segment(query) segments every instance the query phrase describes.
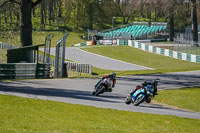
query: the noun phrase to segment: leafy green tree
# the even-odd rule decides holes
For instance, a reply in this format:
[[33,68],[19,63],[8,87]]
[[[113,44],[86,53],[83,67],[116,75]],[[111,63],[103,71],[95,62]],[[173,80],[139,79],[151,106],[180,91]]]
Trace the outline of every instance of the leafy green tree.
[[23,46],[27,46],[32,45],[32,17],[31,19],[32,13],[32,9],[42,1],[43,0],[5,0],[1,3],[0,7],[2,7],[9,3],[13,3],[19,6],[20,8],[21,17],[20,32],[20,37],[21,45]]

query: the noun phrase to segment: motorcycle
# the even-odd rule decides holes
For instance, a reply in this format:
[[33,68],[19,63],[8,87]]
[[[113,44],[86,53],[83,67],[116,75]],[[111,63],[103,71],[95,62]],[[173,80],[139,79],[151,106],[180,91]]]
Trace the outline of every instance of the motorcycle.
[[[145,85],[141,86],[137,86],[136,89],[132,90],[131,91],[130,95],[125,99],[125,103],[128,104],[134,103],[132,104],[136,106],[137,106],[143,102],[145,102],[150,103],[152,98],[155,96],[157,90],[158,80],[160,79],[158,79],[154,80],[152,83]],[[156,88],[156,92],[155,90]]]
[[112,88],[112,81],[108,78],[104,78],[106,79],[102,79],[95,85],[94,92],[93,90],[92,95],[98,96],[98,95],[108,91],[108,88]]

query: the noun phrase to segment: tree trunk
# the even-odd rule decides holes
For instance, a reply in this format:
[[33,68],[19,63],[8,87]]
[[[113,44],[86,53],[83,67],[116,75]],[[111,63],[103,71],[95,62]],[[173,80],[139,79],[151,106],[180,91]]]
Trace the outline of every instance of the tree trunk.
[[123,24],[124,26],[126,19],[125,21],[125,16],[123,16]]
[[53,10],[52,7],[53,9],[52,5],[53,6],[52,2],[54,1],[50,0],[48,6],[48,15],[49,25],[51,25],[52,15]]
[[89,21],[89,29],[92,30],[93,28],[93,22],[94,18],[93,20],[94,16],[94,6],[93,8],[94,4],[92,3],[90,3],[88,7],[88,15],[89,19],[88,17]]
[[62,9],[61,11],[62,5],[62,1],[59,1],[59,7],[58,18],[62,18]]
[[75,6],[77,6],[76,9],[77,10],[76,13],[75,28],[76,29],[78,30],[79,28],[79,22],[80,18],[79,20],[80,15],[79,17],[80,11],[80,6],[81,8],[79,1],[78,4]]
[[19,26],[20,26],[20,16],[19,12],[16,12],[17,21],[16,25]]
[[[22,0],[21,3],[20,9],[21,11],[21,22],[20,33],[20,37],[21,45],[24,46],[28,46],[32,45],[32,18],[31,20],[32,12],[32,0]],[[31,63],[32,61],[33,63],[33,55],[31,51],[30,52],[26,52],[23,54],[25,54],[24,56],[26,57],[26,61]]]
[[56,4],[55,1],[52,1],[52,21],[55,22],[55,11],[57,7],[56,8]]
[[33,8],[32,11],[33,17],[36,17],[36,13],[35,12],[36,8]]
[[12,14],[13,10],[12,12],[13,4],[11,2],[11,6],[9,7],[9,11],[10,23],[10,27],[12,25],[13,19]]
[[169,24],[170,28],[170,35],[169,40],[172,41],[173,41],[174,35],[174,15],[172,14],[170,14],[170,26]]
[[151,20],[151,11],[149,11],[151,10],[147,11],[147,17],[149,20],[150,22]]
[[174,10],[173,3],[170,3],[169,12],[169,28],[170,32],[169,39],[171,41],[173,41],[174,35]]
[[157,8],[156,7],[154,8],[155,16],[154,20],[156,23],[157,19]]
[[[197,13],[196,4],[196,0],[191,0],[191,7],[192,5],[191,10],[192,10],[191,13],[192,25],[193,39],[194,42],[198,42],[198,26]],[[197,44],[193,44],[197,46],[199,45]]]
[[44,30],[45,29],[44,20],[44,12],[45,8],[44,1],[43,2],[42,0],[40,9],[41,21],[41,29]]
[[32,9],[32,0],[22,0],[20,8],[21,12],[21,20],[20,35],[21,39],[20,37],[21,45],[24,46],[28,46],[32,45],[32,21],[31,17]]
[[11,26],[13,22],[12,19],[13,21],[12,16],[12,11],[10,11],[10,26]]
[[7,26],[7,22],[6,11],[4,11],[4,16],[3,14],[4,18],[4,21]]
[[2,15],[0,12],[0,30],[1,28],[1,21],[2,17],[1,19]]
[[130,17],[128,16],[126,20],[126,24],[128,24]]

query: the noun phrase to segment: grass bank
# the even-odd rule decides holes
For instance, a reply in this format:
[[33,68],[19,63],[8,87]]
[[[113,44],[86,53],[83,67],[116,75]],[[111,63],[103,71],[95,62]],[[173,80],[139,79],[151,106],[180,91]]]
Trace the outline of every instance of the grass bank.
[[[200,63],[193,63],[186,61],[175,59],[168,57],[150,53],[134,48],[126,46],[106,46],[104,47],[99,47],[83,48],[83,50],[94,53],[98,54],[112,58],[135,64],[148,67],[154,68],[154,70],[149,70],[129,71],[121,71],[117,73],[120,75],[139,74],[159,73],[176,72],[181,71],[200,70]],[[98,68],[97,73],[102,73],[105,71]]]
[[7,61],[7,56],[6,58],[7,51],[4,49],[0,49],[0,63],[8,62]]
[[162,103],[164,99],[164,104],[168,104],[169,105],[174,106],[185,109],[191,110],[196,112],[200,112],[200,102],[199,104],[200,98],[200,87],[196,87],[198,88],[184,88],[180,89],[166,90],[159,90],[157,95],[154,100],[156,100],[158,102]]
[[200,120],[196,119],[191,119],[172,116],[159,115],[138,113],[123,111],[119,111],[110,109],[104,109],[86,106],[69,104],[49,101],[22,98],[11,96],[0,95],[0,132],[18,132],[23,133],[27,132],[31,133],[46,132],[52,132],[61,133],[65,132],[72,133],[100,133],[104,132],[117,133],[122,133],[136,132],[141,133],[148,132],[152,133],[159,132],[165,133],[178,132],[186,133],[191,132],[191,128],[193,133],[200,133]]
[[[60,39],[64,36],[65,32],[53,31],[33,31],[32,38],[33,36],[33,43],[34,45],[39,44],[44,44],[45,42],[45,37],[49,35],[50,34],[54,35],[54,37],[52,39],[52,46],[55,47],[58,40]],[[4,42],[12,44],[16,46],[20,46],[20,36],[19,32],[15,31],[1,31],[0,34],[0,42]],[[69,32],[69,36],[67,38],[66,45],[68,46],[72,46],[74,44],[82,42],[86,42],[81,37],[82,34],[77,32]]]

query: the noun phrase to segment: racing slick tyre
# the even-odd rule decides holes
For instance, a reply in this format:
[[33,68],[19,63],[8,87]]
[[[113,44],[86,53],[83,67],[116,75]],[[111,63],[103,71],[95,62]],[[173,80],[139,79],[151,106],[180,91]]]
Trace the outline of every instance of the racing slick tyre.
[[130,103],[131,105],[131,97],[128,96],[125,100],[125,103],[129,105]]

